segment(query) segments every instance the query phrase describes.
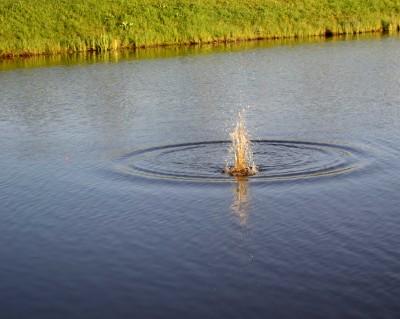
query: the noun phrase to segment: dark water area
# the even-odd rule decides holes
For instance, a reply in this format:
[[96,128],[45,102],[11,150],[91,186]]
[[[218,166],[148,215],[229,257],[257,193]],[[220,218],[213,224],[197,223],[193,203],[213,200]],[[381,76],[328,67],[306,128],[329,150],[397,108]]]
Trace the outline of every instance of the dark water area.
[[[0,318],[398,318],[400,311],[400,160],[400,36],[375,36],[362,38],[272,44],[260,42],[218,47],[157,49],[152,51],[100,56],[48,57],[31,59],[0,62]],[[260,168],[260,174],[239,180],[221,173],[228,157],[229,135],[237,120],[237,112],[248,107],[246,114],[247,129],[252,136],[255,162]]]

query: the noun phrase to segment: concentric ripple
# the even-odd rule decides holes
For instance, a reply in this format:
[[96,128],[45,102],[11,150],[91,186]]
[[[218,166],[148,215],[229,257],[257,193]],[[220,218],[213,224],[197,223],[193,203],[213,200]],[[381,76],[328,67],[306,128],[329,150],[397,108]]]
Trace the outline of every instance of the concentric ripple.
[[[259,173],[248,178],[252,180],[285,180],[289,179],[318,177],[348,172],[362,166],[363,151],[354,147],[330,143],[303,141],[279,140],[253,140],[254,160],[259,169]],[[161,146],[133,151],[126,154],[117,160],[117,171],[127,174],[141,175],[154,178],[162,178],[182,180],[205,181],[234,181],[234,178],[223,173],[223,169],[228,155],[229,142],[223,141],[209,141]]]

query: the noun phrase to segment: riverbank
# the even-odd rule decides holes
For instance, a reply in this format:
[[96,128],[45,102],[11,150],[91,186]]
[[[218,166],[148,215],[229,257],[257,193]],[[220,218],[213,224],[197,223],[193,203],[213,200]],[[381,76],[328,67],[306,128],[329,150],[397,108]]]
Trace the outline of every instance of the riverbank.
[[395,32],[400,30],[400,0],[291,0],[199,0],[194,2],[187,0],[132,0],[128,2],[124,0],[60,0],[56,2],[49,0],[4,0],[0,9],[0,57],[7,57],[91,51],[103,51],[166,45],[180,45],[219,42],[230,42],[257,39],[268,39],[298,37],[299,38],[373,32]]

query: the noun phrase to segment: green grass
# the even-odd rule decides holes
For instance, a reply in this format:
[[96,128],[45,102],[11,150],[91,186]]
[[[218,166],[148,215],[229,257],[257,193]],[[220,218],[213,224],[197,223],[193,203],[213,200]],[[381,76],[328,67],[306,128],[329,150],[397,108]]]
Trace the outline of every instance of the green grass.
[[60,53],[87,51],[103,51],[152,46],[202,43],[295,37],[306,37],[371,32],[400,31],[400,0],[207,0],[18,0],[0,0],[0,56],[7,56]]

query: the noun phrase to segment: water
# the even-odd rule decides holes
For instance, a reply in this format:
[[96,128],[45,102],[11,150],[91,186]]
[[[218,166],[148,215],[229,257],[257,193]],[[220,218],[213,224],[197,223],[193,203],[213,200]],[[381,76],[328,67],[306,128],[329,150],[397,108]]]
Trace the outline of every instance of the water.
[[[129,55],[118,59],[106,57],[96,64],[84,59],[52,62],[48,60],[3,62],[0,74],[0,261],[0,307],[3,318],[259,318],[396,318],[400,312],[400,234],[399,194],[400,38],[393,36],[331,41],[290,42],[277,45],[262,43],[228,47],[191,49],[187,52],[159,52],[152,57]],[[237,120],[237,112],[247,106],[247,128],[254,140],[254,161],[261,171],[254,176],[237,180],[222,173],[229,148],[229,136]]]

